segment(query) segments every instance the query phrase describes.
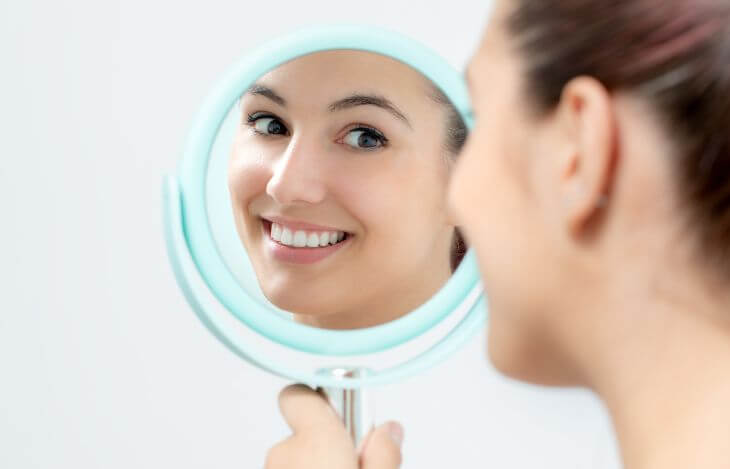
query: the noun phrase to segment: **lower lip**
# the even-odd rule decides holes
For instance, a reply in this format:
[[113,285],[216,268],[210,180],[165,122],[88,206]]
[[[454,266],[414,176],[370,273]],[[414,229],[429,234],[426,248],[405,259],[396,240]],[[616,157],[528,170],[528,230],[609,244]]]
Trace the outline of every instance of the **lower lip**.
[[347,238],[336,244],[323,247],[305,247],[297,248],[284,245],[279,243],[272,239],[270,235],[271,223],[267,221],[263,221],[262,226],[262,230],[264,237],[264,241],[267,249],[276,260],[283,262],[297,264],[313,264],[326,258],[348,245],[351,239],[351,235],[347,235]]

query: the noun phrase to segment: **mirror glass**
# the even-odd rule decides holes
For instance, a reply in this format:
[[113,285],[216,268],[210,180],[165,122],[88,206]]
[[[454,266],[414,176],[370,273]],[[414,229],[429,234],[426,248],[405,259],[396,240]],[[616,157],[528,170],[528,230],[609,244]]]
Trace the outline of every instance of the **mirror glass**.
[[450,173],[468,132],[462,118],[442,92],[421,73],[392,58],[366,51],[332,50],[298,57],[260,76],[231,107],[212,146],[206,186],[206,201],[216,244],[228,268],[251,295],[271,304],[283,315],[300,323],[327,329],[354,329],[386,323],[405,315],[427,301],[446,283],[466,251],[463,238],[446,211],[446,195]]

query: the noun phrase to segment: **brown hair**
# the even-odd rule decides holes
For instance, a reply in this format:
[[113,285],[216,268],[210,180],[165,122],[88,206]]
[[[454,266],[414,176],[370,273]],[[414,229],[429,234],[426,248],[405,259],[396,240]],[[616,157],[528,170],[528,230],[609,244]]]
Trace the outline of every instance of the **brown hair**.
[[730,2],[723,0],[519,0],[507,22],[508,31],[525,59],[527,92],[539,113],[547,113],[557,105],[564,87],[570,79],[582,75],[593,76],[610,91],[629,91],[647,100],[661,118],[678,151],[672,162],[680,189],[704,251],[726,274],[730,274]]
[[[431,98],[446,109],[446,134],[444,147],[450,161],[453,161],[459,154],[466,141],[468,130],[466,125],[459,112],[444,93],[438,87],[432,86]],[[454,232],[451,249],[450,265],[452,272],[456,270],[461,262],[468,248],[465,240],[458,226]]]

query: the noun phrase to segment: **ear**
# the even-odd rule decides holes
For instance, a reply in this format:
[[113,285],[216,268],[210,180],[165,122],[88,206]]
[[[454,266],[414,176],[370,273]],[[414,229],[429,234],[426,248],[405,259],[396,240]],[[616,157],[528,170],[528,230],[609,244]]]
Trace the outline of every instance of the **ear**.
[[560,160],[560,192],[562,217],[568,230],[574,235],[580,235],[597,213],[608,203],[617,155],[616,129],[612,99],[608,92],[602,84],[593,78],[582,76],[573,79],[564,87],[557,110],[558,124],[562,130],[561,135],[566,141],[565,152]]

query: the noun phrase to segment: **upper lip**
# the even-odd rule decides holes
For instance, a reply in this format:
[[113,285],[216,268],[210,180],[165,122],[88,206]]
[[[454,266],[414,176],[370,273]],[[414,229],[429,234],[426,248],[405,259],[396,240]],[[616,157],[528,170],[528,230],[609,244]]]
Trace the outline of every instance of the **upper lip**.
[[311,231],[341,231],[346,232],[348,231],[329,226],[319,225],[297,220],[280,216],[268,215],[259,215],[262,219],[293,229],[297,229]]

